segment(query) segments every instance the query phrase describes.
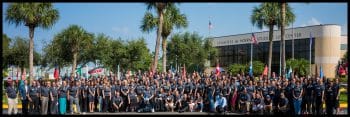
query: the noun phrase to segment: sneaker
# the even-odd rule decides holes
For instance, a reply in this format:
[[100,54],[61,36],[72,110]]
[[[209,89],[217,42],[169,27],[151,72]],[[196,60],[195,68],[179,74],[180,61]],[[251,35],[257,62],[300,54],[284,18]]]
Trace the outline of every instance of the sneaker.
[[202,110],[198,111],[201,112],[202,112]]
[[152,114],[154,112],[154,108],[152,108],[151,110]]

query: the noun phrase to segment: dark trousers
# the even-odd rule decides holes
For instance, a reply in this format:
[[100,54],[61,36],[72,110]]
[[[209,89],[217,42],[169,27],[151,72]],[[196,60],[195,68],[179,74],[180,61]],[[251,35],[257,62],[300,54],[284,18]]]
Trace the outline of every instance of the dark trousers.
[[36,96],[31,96],[32,102],[29,103],[30,107],[29,109],[31,113],[39,114],[39,107],[40,103],[39,102],[39,98]]
[[327,115],[333,115],[333,113],[335,101],[333,97],[327,97],[326,100],[326,111]]
[[52,102],[52,100],[50,100],[50,110],[51,114],[58,114],[58,102],[57,98],[54,98]]
[[322,98],[319,96],[317,96],[315,102],[315,107],[316,115],[320,115],[322,111]]
[[295,111],[293,102],[294,102],[292,97],[289,97],[288,100],[289,104],[288,102],[289,108],[289,112],[291,115],[295,115]]
[[88,97],[83,98],[85,97],[83,97],[80,102],[81,104],[81,108],[82,112],[87,112],[87,107],[89,106],[88,103]]
[[110,96],[104,96],[106,97],[102,100],[104,101],[103,112],[107,112],[107,111],[109,108],[110,100]]
[[23,101],[22,99],[22,112],[24,115],[28,115],[28,99],[24,99]]
[[[313,99],[312,96],[306,96],[305,100],[306,99],[305,101],[306,105],[306,109],[305,110],[309,113],[313,112],[311,111],[311,107]],[[314,108],[315,108],[315,107],[314,106]]]

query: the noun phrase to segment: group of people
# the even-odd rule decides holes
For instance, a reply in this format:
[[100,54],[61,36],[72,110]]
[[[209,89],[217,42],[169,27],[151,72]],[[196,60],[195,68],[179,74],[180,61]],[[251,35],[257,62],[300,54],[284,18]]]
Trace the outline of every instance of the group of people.
[[[318,114],[331,114],[339,112],[339,79],[332,80],[323,78],[313,77],[302,77],[294,76],[288,79],[283,76],[270,78],[263,76],[255,78],[248,75],[241,74],[233,75],[223,73],[221,74],[200,74],[196,72],[185,75],[181,73],[173,73],[170,71],[167,73],[141,73],[141,71],[134,75],[125,75],[118,78],[113,75],[84,78],[64,77],[52,82],[48,81],[38,80],[31,81],[29,86],[28,81],[18,85],[18,90],[13,81],[6,89],[6,94],[9,106],[9,115],[16,104],[15,100],[20,97],[22,104],[22,114],[56,114],[100,112],[108,112],[112,113],[119,112],[218,112],[234,112],[250,114]],[[323,111],[322,103],[326,103],[326,112]]]

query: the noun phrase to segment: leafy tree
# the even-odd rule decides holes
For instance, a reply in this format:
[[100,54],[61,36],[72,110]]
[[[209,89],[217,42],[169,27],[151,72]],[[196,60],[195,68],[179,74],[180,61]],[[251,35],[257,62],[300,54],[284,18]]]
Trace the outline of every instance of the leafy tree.
[[213,60],[216,57],[211,57],[211,58],[208,56],[217,56],[217,49],[210,44],[207,44],[210,42],[209,39],[204,39],[196,33],[191,33],[187,32],[182,34],[178,33],[173,35],[170,39],[168,43],[169,43],[167,49],[168,53],[168,60],[175,68],[176,64],[181,67],[186,64],[186,70],[190,72],[200,70],[204,70],[199,68],[204,68],[204,64],[207,59],[209,58]]
[[[89,33],[81,27],[77,25],[70,25],[70,26],[62,31],[56,35],[55,36],[53,41],[56,41],[59,45],[55,47],[62,49],[62,51],[71,56],[69,56],[65,59],[71,60],[72,66],[72,71],[75,71],[76,68],[78,63],[77,61],[81,59],[77,58],[85,51],[89,48],[91,48],[93,43],[93,34]],[[75,73],[76,72],[72,72],[73,77]]]
[[8,60],[9,62],[8,57],[10,53],[10,47],[11,39],[5,34],[3,34],[2,37],[2,68],[4,69],[8,67],[9,65]]
[[282,58],[281,62],[282,74],[285,74],[285,71],[284,70],[286,69],[285,56],[285,42],[284,38],[285,32],[285,26],[287,26],[291,24],[291,23],[295,21],[295,16],[293,12],[292,11],[291,7],[284,1],[281,2],[283,3],[280,3],[281,8],[280,9],[281,19],[280,17],[281,21],[280,23],[279,26],[280,24],[281,34],[281,42],[280,40],[281,46],[280,46],[282,49]]
[[148,67],[151,62],[151,56],[149,50],[145,41],[143,38],[139,38],[141,39],[129,41],[127,44],[126,48],[127,54],[126,58],[128,59],[127,65],[128,67],[126,68],[129,68],[134,71],[137,70],[148,70]]
[[[157,13],[158,17],[157,17],[158,19],[157,36],[155,50],[155,55],[152,63],[153,63],[152,67],[152,71],[154,72],[157,66],[158,62],[158,56],[159,52],[160,40],[163,29],[164,15],[164,11],[165,11],[170,7],[174,5],[174,3],[166,2],[149,2],[151,3],[147,3],[147,7],[148,11],[155,9]],[[150,13],[146,13],[146,16],[144,17],[149,17]],[[140,28],[143,29],[151,29],[156,28],[154,27],[152,28]],[[152,22],[150,23],[155,23],[153,22]],[[150,26],[149,24],[148,26]]]
[[[270,79],[271,75],[271,68],[272,54],[273,36],[274,26],[280,25],[281,20],[280,13],[280,4],[278,3],[268,2],[270,3],[263,3],[258,7],[254,7],[253,10],[251,17],[251,21],[253,25],[255,25],[260,29],[262,29],[264,25],[265,26],[269,28],[269,49],[268,72],[268,76]],[[290,16],[286,15],[286,19],[284,24],[289,24],[288,21],[294,21],[287,18]],[[291,14],[290,13],[291,11],[287,6],[286,13],[287,14]]]
[[293,73],[298,74],[300,76],[305,76],[310,73],[309,69],[310,69],[309,63],[310,65],[309,61],[303,58],[299,59],[288,59],[286,62],[287,66],[290,66],[292,69]]
[[249,69],[247,66],[248,65],[233,63],[235,64],[230,65],[228,68],[228,72],[233,75],[240,74],[240,73]]
[[5,20],[12,24],[14,24],[17,26],[23,24],[29,28],[29,39],[30,37],[29,46],[29,57],[29,78],[32,79],[33,77],[33,68],[34,38],[34,32],[35,28],[40,27],[44,29],[48,29],[50,28],[58,21],[59,17],[59,13],[57,9],[54,9],[52,4],[50,3],[10,3],[9,6],[6,11]]
[[[188,24],[186,15],[185,14],[181,14],[178,8],[174,5],[170,5],[164,13],[164,19],[162,31],[161,37],[162,35],[162,51],[163,49],[162,60],[163,64],[162,65],[164,69],[161,70],[164,72],[166,72],[166,68],[167,50],[166,51],[167,45],[167,39],[168,37],[171,33],[174,27],[178,28],[187,27]],[[151,12],[147,11],[143,19],[142,24],[140,27],[143,32],[149,32],[157,27],[158,27],[158,18],[154,17]]]
[[[254,61],[252,62],[253,66],[253,73],[256,77],[256,75],[261,75],[264,69],[264,65],[265,67],[264,63],[263,63],[260,61]],[[249,64],[247,64],[248,71],[249,73]]]

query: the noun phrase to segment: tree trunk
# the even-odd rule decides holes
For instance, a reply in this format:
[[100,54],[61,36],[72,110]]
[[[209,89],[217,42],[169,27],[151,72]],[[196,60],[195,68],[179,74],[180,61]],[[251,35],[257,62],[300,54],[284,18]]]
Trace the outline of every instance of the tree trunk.
[[72,64],[73,62],[72,71],[72,76],[76,75],[75,74],[75,71],[77,63],[77,54],[79,53],[75,52],[73,54],[73,59]]
[[269,28],[269,51],[268,66],[268,80],[270,78],[271,74],[271,68],[272,58],[273,44],[273,25],[270,25]]
[[281,39],[280,43],[281,41],[282,53],[282,58],[281,62],[282,74],[285,74],[286,67],[285,62],[285,17],[286,13],[285,15],[286,4],[284,0],[283,1],[281,4],[281,10],[282,16],[281,20],[282,18],[281,29]]
[[29,26],[29,35],[30,39],[29,44],[29,79],[32,80],[33,80],[33,54],[34,38],[33,40],[34,34],[34,28],[36,27],[32,26]]
[[163,72],[166,72],[166,66],[167,54],[166,56],[167,50],[166,51],[167,45],[167,40],[166,42],[167,38],[168,37],[163,36],[165,37],[162,37],[162,45],[163,49],[162,47],[163,52],[163,56],[162,60],[164,61],[162,61],[163,63],[162,67],[163,65]]
[[163,23],[163,14],[162,10],[160,11],[158,11],[159,17],[159,21],[157,33],[156,45],[155,49],[155,53],[154,60],[152,68],[152,72],[155,73],[156,68],[157,70],[158,58],[160,44],[159,46],[160,42],[160,40],[162,31]]

